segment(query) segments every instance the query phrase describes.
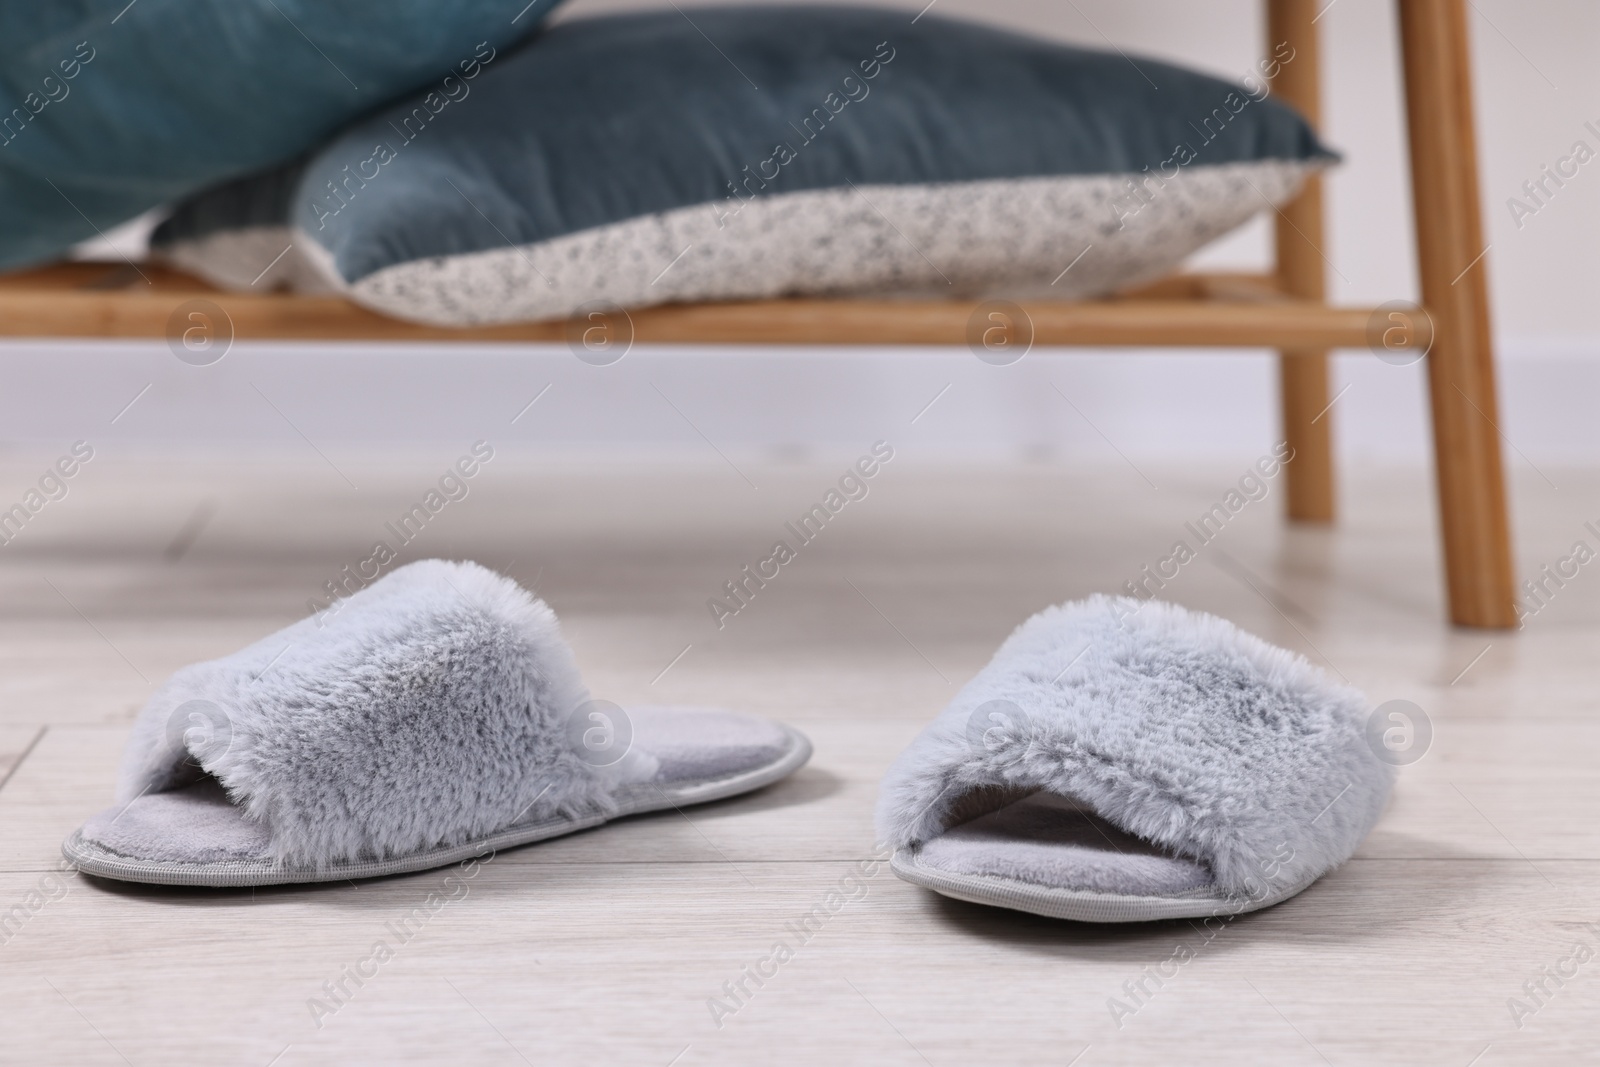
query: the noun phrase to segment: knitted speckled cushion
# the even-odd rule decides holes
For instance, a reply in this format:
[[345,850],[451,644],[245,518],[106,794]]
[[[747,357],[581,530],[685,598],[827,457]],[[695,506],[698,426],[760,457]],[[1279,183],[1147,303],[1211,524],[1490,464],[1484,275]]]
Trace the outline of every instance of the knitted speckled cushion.
[[900,9],[758,6],[589,18],[555,26],[450,93],[424,92],[365,118],[296,166],[223,187],[187,202],[155,237],[162,255],[227,287],[336,291],[391,315],[444,325],[565,317],[590,305],[897,291],[1073,298],[1103,293],[1166,274],[1197,248],[1295,193],[1306,175],[1333,160],[1298,115],[1269,97],[1261,80],[1238,85],[1155,61],[1089,51]]

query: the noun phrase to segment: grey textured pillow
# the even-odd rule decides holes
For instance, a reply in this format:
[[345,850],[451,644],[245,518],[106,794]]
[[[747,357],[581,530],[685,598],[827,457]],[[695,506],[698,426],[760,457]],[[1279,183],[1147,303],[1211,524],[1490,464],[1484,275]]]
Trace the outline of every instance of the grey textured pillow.
[[[155,236],[158,253],[225,286],[335,291],[382,312],[422,322],[461,325],[563,317],[597,301],[622,305],[828,293],[1049,294],[1064,298],[1097,295],[1164,275],[1202,245],[1294,194],[1307,174],[1333,161],[1304,121],[1251,80],[1240,86],[1159,62],[1062,46],[967,23],[872,8],[756,7],[639,14],[569,21],[502,55],[454,93],[424,92],[369,116],[296,165],[217,188],[186,202]],[[1294,61],[1290,51],[1262,67]]]

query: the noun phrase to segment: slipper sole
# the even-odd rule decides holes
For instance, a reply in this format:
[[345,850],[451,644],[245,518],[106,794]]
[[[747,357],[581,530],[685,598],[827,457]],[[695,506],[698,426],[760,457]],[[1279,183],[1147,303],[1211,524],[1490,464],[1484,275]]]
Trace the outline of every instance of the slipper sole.
[[1098,923],[1142,922],[1181,918],[1200,918],[1241,914],[1272,906],[1305,890],[1315,879],[1277,888],[1259,898],[1222,894],[1209,888],[1171,896],[1139,896],[1070,889],[995,877],[952,874],[920,863],[917,849],[901,848],[891,856],[890,868],[900,879],[955,899],[1035,914],[1051,918]]
[[62,854],[80,873],[117,880],[149,884],[219,888],[301,884],[371,878],[428,870],[589,829],[629,816],[708,802],[750,792],[785,778],[804,765],[812,755],[811,741],[798,731],[782,725],[789,743],[783,755],[766,765],[722,778],[677,782],[667,788],[646,783],[618,790],[619,810],[612,814],[598,814],[578,819],[556,819],[520,824],[471,842],[378,861],[347,862],[320,868],[288,867],[269,860],[234,860],[203,864],[139,860],[86,841],[77,830],[63,843]]

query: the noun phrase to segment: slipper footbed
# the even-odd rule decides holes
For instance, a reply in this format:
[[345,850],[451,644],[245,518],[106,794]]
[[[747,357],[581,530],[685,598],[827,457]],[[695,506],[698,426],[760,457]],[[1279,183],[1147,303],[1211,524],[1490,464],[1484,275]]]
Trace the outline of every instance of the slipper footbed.
[[1193,893],[1213,885],[1212,874],[1202,865],[1127,834],[1072,800],[1044,792],[1036,792],[950,828],[922,845],[917,858],[922,867],[945,874],[1020,882],[1047,888],[1135,896],[1166,897]]

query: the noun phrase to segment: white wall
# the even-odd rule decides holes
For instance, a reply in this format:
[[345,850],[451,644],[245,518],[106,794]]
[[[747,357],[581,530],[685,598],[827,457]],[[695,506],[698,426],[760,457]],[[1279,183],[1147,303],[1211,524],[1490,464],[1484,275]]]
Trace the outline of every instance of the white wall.
[[[1009,368],[987,367],[964,352],[635,352],[610,369],[582,366],[564,349],[239,346],[213,368],[185,367],[159,345],[8,345],[0,346],[0,443],[46,443],[93,434],[133,446],[163,442],[210,449],[268,443],[303,448],[301,434],[331,444],[450,441],[501,423],[546,383],[555,383],[540,405],[501,435],[537,444],[706,447],[701,432],[725,448],[814,446],[852,448],[895,427],[930,447],[970,453],[1047,448],[1062,454],[1229,454],[1257,449],[1275,433],[1273,364],[1261,354],[1036,354]],[[1501,353],[1508,463],[1600,459],[1600,437],[1591,414],[1600,383],[1600,276],[1595,264],[1600,225],[1600,161],[1583,169],[1545,208],[1515,224],[1506,201],[1581,137],[1600,147],[1583,122],[1600,122],[1599,5],[1572,0],[1474,0],[1472,19],[1491,282]],[[1392,0],[1335,0],[1325,9],[1325,138],[1347,157],[1329,181],[1331,286],[1335,299],[1371,303],[1416,297]],[[1185,3],[1175,0],[938,0],[934,13],[987,19],[1098,47],[1117,46],[1238,77],[1249,69],[1265,44],[1255,0]],[[1337,360],[1338,388],[1350,386],[1332,413],[1343,453],[1374,460],[1421,461],[1427,433],[1419,367],[1398,368],[1357,352]],[[1257,225],[1202,254],[1207,265],[1264,263],[1267,230]],[[644,5],[611,0],[573,0],[562,18]],[[950,390],[911,427],[907,420],[948,383]],[[114,424],[108,420],[148,384],[152,388]]]

